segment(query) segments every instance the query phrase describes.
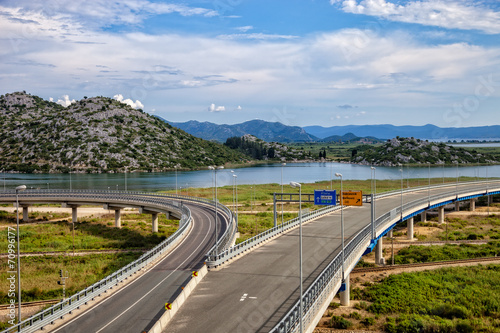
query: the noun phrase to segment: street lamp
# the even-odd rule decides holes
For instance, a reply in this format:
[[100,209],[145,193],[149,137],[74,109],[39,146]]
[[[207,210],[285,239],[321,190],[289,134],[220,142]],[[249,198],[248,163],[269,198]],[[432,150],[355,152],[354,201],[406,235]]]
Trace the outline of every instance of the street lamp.
[[235,208],[234,210],[236,214],[236,231],[238,227],[238,202],[237,185],[237,175],[235,174],[233,174],[234,185],[235,201]]
[[18,195],[20,191],[22,191],[26,190],[26,185],[21,185],[15,188],[16,193],[16,197],[17,219],[17,268],[18,290],[18,323],[21,323],[21,286],[20,265],[20,243],[19,236],[20,232],[19,227],[19,202]]
[[175,170],[176,184],[176,195],[178,195],[178,189],[177,191],[178,185],[177,170],[177,166],[175,166]]
[[344,263],[345,259],[344,248],[344,225],[343,206],[343,178],[342,174],[338,173],[335,173],[335,176],[340,178],[341,182],[340,200],[341,208],[341,230],[342,250],[342,281],[344,281]]
[[[281,193],[282,195],[281,200],[284,200],[283,199],[283,174],[284,166],[286,166],[286,163],[282,163],[281,166]],[[284,212],[283,205],[284,205],[283,201],[281,201],[281,217],[282,233],[284,230]]]
[[124,187],[126,192],[127,190],[127,167],[125,167],[125,175],[124,173],[125,181],[125,185]]
[[403,221],[403,170],[401,167],[399,170],[401,173],[401,221]]
[[300,290],[300,303],[299,301],[300,306],[299,317],[300,329],[300,333],[304,332],[303,331],[303,321],[302,323],[303,317],[303,292],[302,259],[302,221],[301,198],[301,184],[296,182],[290,182],[290,186],[294,188],[299,187],[299,268]]
[[376,210],[375,204],[376,188],[376,168],[372,166],[371,168],[372,174],[372,187],[373,185],[372,192],[372,239],[375,239],[375,230]]
[[215,253],[217,257],[218,255],[218,249],[217,245],[218,237],[218,210],[217,189],[217,170],[220,170],[224,168],[223,166],[219,166],[215,167],[213,166],[209,166],[208,169],[214,171],[214,179],[215,184],[214,188],[215,194]]

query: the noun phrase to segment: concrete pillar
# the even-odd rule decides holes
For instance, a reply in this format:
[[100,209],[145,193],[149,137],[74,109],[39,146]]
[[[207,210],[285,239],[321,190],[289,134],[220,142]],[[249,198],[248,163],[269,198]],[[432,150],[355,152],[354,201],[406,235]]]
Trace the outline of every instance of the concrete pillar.
[[73,207],[72,208],[72,222],[75,223],[77,222],[77,207],[75,206]]
[[489,195],[488,196],[488,204],[490,204],[490,206],[493,202],[493,196]]
[[381,264],[381,260],[383,259],[383,255],[382,251],[383,247],[383,238],[380,238],[378,241],[376,246],[375,247],[375,263],[377,264]]
[[393,229],[392,229],[388,232],[387,236],[388,238],[392,238],[393,236]]
[[29,206],[23,206],[23,211],[22,216],[23,214],[23,220],[24,222],[28,222],[29,220],[28,211],[29,213]]
[[475,211],[475,199],[470,199],[470,211]]
[[153,213],[152,216],[152,231],[154,232],[158,232],[158,213]]
[[170,212],[165,212],[166,218],[166,219],[170,219]]
[[340,304],[343,306],[349,306],[350,304],[350,276],[349,274],[345,276],[344,282],[345,286],[345,290],[344,291],[340,293]]
[[407,239],[409,240],[413,240],[414,230],[414,218],[412,217],[407,220]]
[[455,203],[455,211],[460,211],[460,203],[461,202],[457,201]]
[[115,209],[115,227],[117,228],[121,228],[121,210],[119,209]]
[[425,211],[421,213],[421,222],[425,222],[423,223],[427,222],[426,217],[426,211]]
[[444,223],[444,216],[445,218],[444,210],[444,206],[440,206],[442,207],[438,207],[438,223],[440,224]]

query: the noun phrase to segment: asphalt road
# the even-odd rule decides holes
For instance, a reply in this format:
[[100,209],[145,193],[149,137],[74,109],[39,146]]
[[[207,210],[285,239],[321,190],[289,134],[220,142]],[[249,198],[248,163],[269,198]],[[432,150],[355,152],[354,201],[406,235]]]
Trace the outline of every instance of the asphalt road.
[[[53,332],[84,333],[94,332],[98,333],[135,332],[139,333],[147,330],[152,327],[164,311],[165,302],[170,302],[179,291],[181,286],[190,278],[191,271],[201,268],[205,259],[205,255],[213,245],[215,240],[215,226],[213,209],[189,203],[185,204],[190,208],[193,219],[193,227],[185,239],[171,252],[155,266],[134,281],[111,296],[67,323],[51,331]],[[219,234],[222,235],[226,226],[226,217],[219,214]]]
[[[189,333],[196,332],[213,333],[229,332],[233,333],[246,332],[269,332],[299,298],[299,249],[298,228],[297,228],[269,242],[218,271],[211,271],[197,287],[175,316],[165,332],[174,333]],[[304,291],[310,285],[323,269],[341,250],[340,210],[303,225],[303,263]],[[371,222],[370,206],[366,204],[362,207],[350,207],[344,210],[346,241]],[[390,197],[378,199],[376,203],[377,217],[401,205],[401,196],[395,195]],[[428,190],[404,195],[404,203],[428,196]],[[437,189],[431,191],[431,195],[454,191],[453,187],[445,190]]]

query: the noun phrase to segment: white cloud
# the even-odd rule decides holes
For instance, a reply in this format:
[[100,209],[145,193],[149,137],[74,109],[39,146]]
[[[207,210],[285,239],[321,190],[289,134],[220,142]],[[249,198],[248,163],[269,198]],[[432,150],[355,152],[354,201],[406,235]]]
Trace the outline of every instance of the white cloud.
[[241,31],[242,32],[246,32],[253,29],[255,27],[251,26],[243,26],[235,28],[235,30]]
[[[58,99],[58,101],[56,103],[63,106],[63,107],[67,107],[72,104],[77,102],[74,99],[70,100],[69,97],[69,95],[63,95],[62,98],[64,99]],[[53,97],[49,98],[50,101],[53,102]]]
[[226,110],[224,106],[216,106],[213,102],[209,107],[209,109],[208,107],[209,112],[224,112]]
[[137,99],[134,103],[132,99],[124,99],[123,95],[121,94],[117,94],[113,96],[114,99],[131,107],[135,109],[143,109],[144,107],[144,105],[138,100]]
[[360,14],[379,17],[393,21],[420,24],[430,26],[436,26],[451,29],[478,30],[490,34],[500,34],[500,13],[478,3],[472,3],[469,1],[436,0],[418,1],[407,1],[402,4],[392,2],[384,0],[330,0],[330,4],[339,4],[344,12],[355,14]]
[[237,106],[235,110],[238,111],[242,110],[242,107],[241,106]]
[[240,39],[261,40],[272,40],[285,39],[285,40],[298,38],[297,36],[291,35],[268,34],[261,33],[252,33],[248,34],[230,34],[220,35],[216,37],[220,39],[233,40]]

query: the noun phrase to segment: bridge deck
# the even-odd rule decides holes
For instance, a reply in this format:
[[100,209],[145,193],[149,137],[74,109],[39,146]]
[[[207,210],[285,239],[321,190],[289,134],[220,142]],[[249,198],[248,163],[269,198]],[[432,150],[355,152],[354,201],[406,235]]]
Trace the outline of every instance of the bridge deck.
[[[267,243],[259,248],[219,270],[210,272],[195,290],[173,319],[167,329],[168,333],[199,332],[269,332],[299,298],[299,269],[298,228]],[[303,259],[304,291],[322,270],[341,249],[340,228],[340,210],[303,225]],[[351,207],[344,210],[346,241],[370,223],[370,206],[366,205],[362,207]],[[401,205],[400,194],[376,200],[377,217]],[[429,195],[427,189],[419,192],[404,194],[404,202],[425,198]],[[454,191],[454,187],[446,189],[433,189],[430,194],[434,195]]]

